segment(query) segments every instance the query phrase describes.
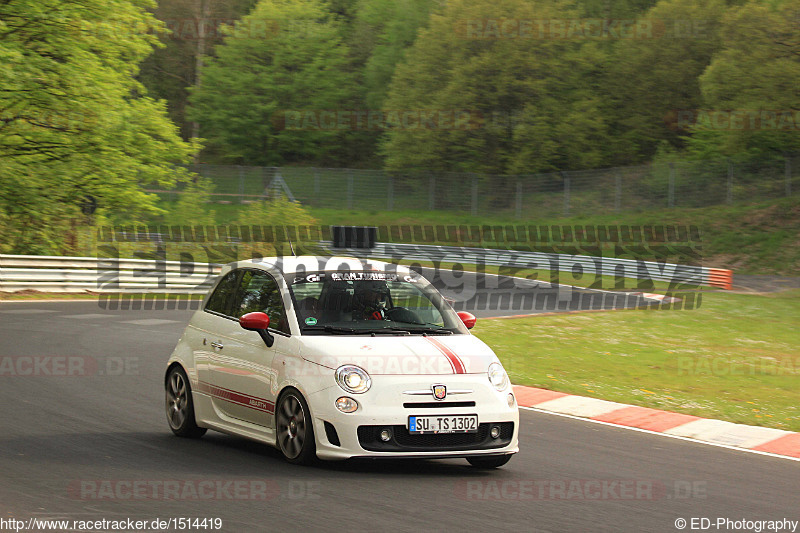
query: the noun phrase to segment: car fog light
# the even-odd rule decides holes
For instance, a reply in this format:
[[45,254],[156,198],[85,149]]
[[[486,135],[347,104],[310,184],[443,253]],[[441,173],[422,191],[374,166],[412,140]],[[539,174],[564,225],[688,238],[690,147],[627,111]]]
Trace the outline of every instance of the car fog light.
[[513,407],[515,402],[514,395],[511,393],[509,393],[507,397],[507,399],[509,407]]
[[335,403],[336,407],[342,412],[347,413],[352,413],[358,409],[358,403],[351,398],[347,397],[339,397]]
[[500,427],[495,425],[491,427],[490,434],[493,439],[499,438],[500,434]]
[[383,442],[387,442],[391,440],[392,435],[391,430],[387,429],[383,429],[380,433],[380,438]]

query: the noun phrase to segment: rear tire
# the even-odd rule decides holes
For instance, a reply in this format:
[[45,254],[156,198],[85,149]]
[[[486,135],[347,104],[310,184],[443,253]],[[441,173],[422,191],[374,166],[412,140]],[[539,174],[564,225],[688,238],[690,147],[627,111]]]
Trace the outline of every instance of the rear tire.
[[198,438],[204,435],[208,429],[197,426],[194,411],[191,387],[185,372],[180,366],[174,366],[168,373],[165,390],[165,403],[167,419],[173,433],[178,436],[188,438]]
[[482,457],[470,457],[466,460],[474,467],[484,469],[492,469],[500,467],[508,463],[511,457],[511,453],[506,455]]
[[310,465],[317,460],[314,430],[310,413],[307,403],[300,392],[295,389],[287,389],[281,396],[278,402],[276,412],[276,439],[278,447],[284,457],[289,463]]

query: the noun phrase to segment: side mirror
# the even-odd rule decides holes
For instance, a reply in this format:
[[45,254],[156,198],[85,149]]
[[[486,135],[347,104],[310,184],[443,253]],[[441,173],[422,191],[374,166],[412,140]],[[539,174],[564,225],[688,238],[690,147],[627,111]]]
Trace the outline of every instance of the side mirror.
[[475,326],[477,319],[475,316],[468,312],[464,311],[457,312],[457,314],[467,328],[471,329]]
[[274,342],[274,338],[268,331],[269,324],[270,320],[267,314],[262,312],[252,312],[242,316],[239,320],[240,325],[243,329],[258,332],[262,339],[268,347],[272,347]]

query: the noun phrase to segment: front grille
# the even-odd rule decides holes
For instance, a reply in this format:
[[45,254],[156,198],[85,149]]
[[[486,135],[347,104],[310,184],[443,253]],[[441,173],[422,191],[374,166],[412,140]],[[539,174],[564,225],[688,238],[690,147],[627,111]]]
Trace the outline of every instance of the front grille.
[[[491,449],[505,447],[510,443],[514,430],[514,422],[503,422],[499,423],[480,423],[477,433],[426,434],[422,435],[410,434],[407,427],[401,425],[385,426],[374,425],[366,426],[359,426],[357,431],[360,445],[367,451],[394,452],[453,451],[461,451]],[[381,441],[379,435],[381,430],[391,428],[393,437],[387,442]],[[490,427],[498,424],[501,429],[500,436],[493,440],[489,434]]]
[[407,402],[403,404],[404,408],[437,408],[460,407],[473,407],[477,404],[473,401],[462,401],[460,402]]

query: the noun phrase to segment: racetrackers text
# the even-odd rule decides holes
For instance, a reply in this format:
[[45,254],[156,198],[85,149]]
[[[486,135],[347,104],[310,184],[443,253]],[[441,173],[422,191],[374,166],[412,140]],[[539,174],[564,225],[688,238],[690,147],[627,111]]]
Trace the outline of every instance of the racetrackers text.
[[793,521],[788,519],[770,520],[758,520],[734,519],[719,517],[713,519],[702,517],[692,517],[688,519],[681,518],[675,519],[675,527],[679,530],[720,530],[751,531],[756,533],[767,532],[775,532],[788,531],[795,532],[800,521]]
[[0,531],[9,530],[18,532],[27,530],[86,531],[158,531],[170,529],[187,530],[220,530],[222,526],[222,518],[200,518],[175,517],[167,519],[137,520],[128,518],[111,520],[107,519],[91,520],[55,520],[32,518],[25,520],[20,520],[13,518],[0,518]]

